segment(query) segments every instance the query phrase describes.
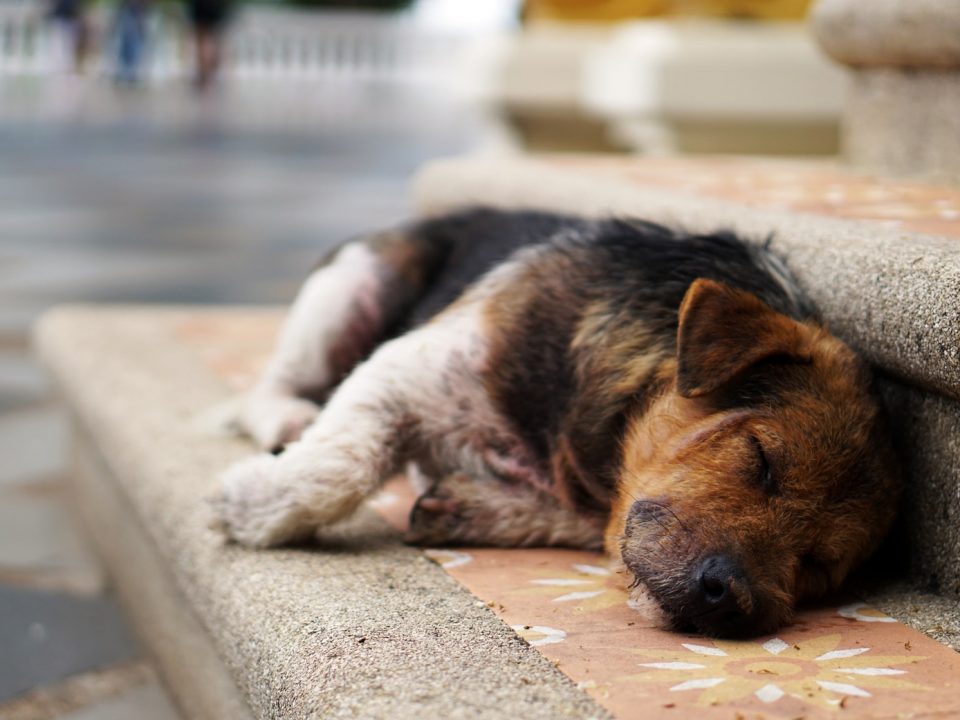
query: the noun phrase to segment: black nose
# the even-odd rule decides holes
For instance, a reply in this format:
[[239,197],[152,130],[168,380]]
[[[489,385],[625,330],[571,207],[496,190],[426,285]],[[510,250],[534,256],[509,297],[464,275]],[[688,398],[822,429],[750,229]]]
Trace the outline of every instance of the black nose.
[[749,593],[744,572],[731,557],[723,555],[716,555],[706,558],[694,571],[688,601],[691,607],[691,613],[696,625],[706,632],[725,634],[741,623],[747,612],[743,605],[749,604]]

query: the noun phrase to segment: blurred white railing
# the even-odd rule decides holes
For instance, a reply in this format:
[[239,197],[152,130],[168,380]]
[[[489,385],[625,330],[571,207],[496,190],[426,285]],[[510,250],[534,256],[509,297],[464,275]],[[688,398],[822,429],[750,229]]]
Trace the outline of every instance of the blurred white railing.
[[229,65],[233,74],[242,77],[259,77],[270,76],[307,78],[318,77],[403,81],[429,80],[437,76],[456,47],[456,38],[425,33],[404,16],[367,15],[260,9],[247,9],[232,31],[228,46]]
[[51,35],[44,29],[42,15],[38,6],[25,2],[0,2],[0,74],[32,74],[42,71],[48,57],[54,53],[50,45]]
[[[227,32],[225,74],[240,79],[264,78],[291,79],[332,78],[402,82],[430,82],[440,78],[459,42],[459,37],[423,31],[408,15],[328,12],[250,6],[239,12]],[[45,19],[40,5],[24,0],[0,0],[0,75],[47,75],[62,72],[69,66],[67,38]],[[189,74],[192,66],[188,30],[183,17],[155,13],[151,20],[147,54],[143,70],[144,78],[155,80]],[[92,74],[109,74],[113,68],[109,16],[103,11],[89,18],[94,30],[95,55],[90,58],[89,69]]]

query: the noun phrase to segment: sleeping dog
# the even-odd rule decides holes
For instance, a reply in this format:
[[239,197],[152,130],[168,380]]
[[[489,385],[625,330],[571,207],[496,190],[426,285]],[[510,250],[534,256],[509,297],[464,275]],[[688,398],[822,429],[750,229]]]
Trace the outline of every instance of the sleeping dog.
[[589,220],[545,213],[473,209],[360,238],[340,246],[308,279],[286,319],[275,354],[244,406],[243,424],[267,452],[236,464],[223,475],[216,524],[245,546],[267,547],[310,538],[318,528],[344,520],[390,476],[412,463],[425,482],[411,516],[409,541],[421,544],[552,545],[606,549],[627,570],[633,595],[653,602],[667,626],[724,637],[765,633],[789,621],[796,603],[829,592],[876,547],[892,521],[899,488],[897,466],[867,364],[822,325],[813,306],[780,259],[763,246],[726,233],[687,235],[647,222],[624,219]]

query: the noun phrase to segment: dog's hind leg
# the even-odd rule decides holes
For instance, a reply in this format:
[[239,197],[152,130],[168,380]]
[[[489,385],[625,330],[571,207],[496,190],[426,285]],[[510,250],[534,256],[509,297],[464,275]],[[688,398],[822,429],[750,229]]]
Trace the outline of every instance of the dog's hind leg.
[[349,242],[337,249],[305,282],[283,325],[275,351],[260,379],[244,400],[240,418],[241,425],[262,449],[274,451],[298,438],[315,417],[319,409],[316,402],[330,392],[340,380],[400,323],[413,305],[423,294],[432,276],[443,262],[447,248],[444,243],[413,227],[383,232]]
[[411,512],[409,528],[404,540],[410,544],[429,546],[452,545],[471,545],[513,547],[559,546],[587,549],[602,549],[604,519],[575,512],[548,493],[524,483],[507,482],[490,478],[477,479],[463,474],[453,474],[440,479],[420,497]]
[[483,360],[484,340],[469,310],[454,312],[382,345],[344,380],[300,440],[292,443],[279,455],[262,454],[234,465],[222,477],[222,496],[217,502],[222,530],[246,545],[265,547],[308,537],[318,528],[346,518],[392,474],[426,445],[452,432],[445,420],[455,405],[450,392],[469,392],[480,384],[476,374]]

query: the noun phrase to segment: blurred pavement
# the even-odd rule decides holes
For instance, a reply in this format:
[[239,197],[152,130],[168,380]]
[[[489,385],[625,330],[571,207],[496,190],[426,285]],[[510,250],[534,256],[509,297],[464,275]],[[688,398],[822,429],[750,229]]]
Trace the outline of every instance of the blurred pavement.
[[119,93],[106,82],[71,78],[0,78],[0,719],[36,718],[173,720],[178,717],[105,584],[101,569],[72,523],[63,481],[69,444],[64,418],[43,375],[30,358],[29,326],[44,309],[60,302],[286,303],[325,248],[345,237],[405,218],[409,213],[407,182],[411,171],[430,157],[464,152],[484,141],[488,129],[479,118],[421,89],[330,84],[247,84],[200,97],[179,84]]

